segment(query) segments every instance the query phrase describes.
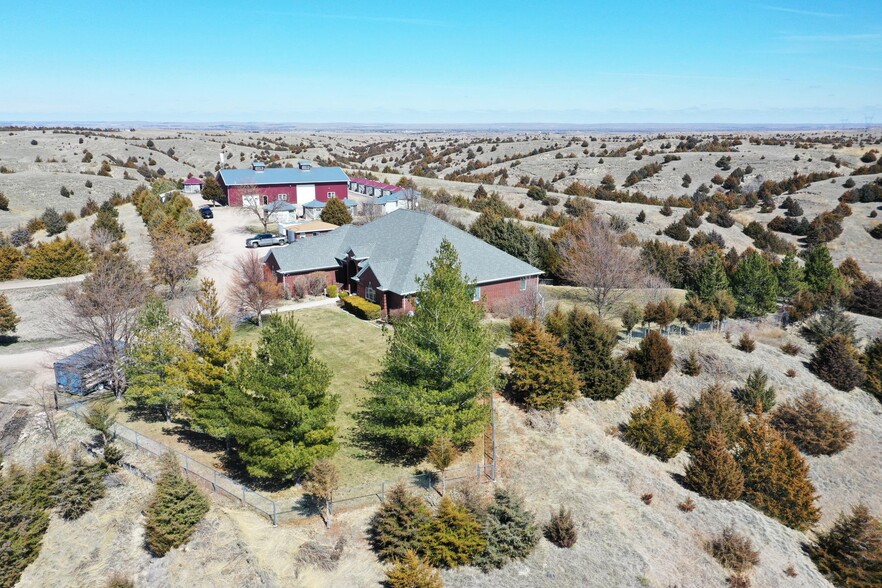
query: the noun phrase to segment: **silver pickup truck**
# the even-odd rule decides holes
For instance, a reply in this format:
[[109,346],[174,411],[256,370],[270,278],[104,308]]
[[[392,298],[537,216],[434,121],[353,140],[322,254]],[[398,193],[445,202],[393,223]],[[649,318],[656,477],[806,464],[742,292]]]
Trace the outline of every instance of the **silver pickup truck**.
[[245,243],[247,248],[254,248],[262,246],[283,245],[287,243],[286,237],[267,233],[262,233],[246,239]]

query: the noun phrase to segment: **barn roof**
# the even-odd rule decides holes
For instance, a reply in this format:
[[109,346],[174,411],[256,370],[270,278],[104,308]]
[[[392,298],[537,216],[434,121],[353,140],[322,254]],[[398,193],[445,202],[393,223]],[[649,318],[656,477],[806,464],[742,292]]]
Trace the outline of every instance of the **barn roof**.
[[[315,200],[303,204],[303,207],[309,209],[320,209],[325,207],[326,203],[327,202]],[[357,202],[353,200],[347,198],[339,200],[348,208],[357,207]]]
[[218,174],[225,186],[261,185],[289,185],[327,183],[347,183],[349,179],[345,172],[340,167],[312,167],[311,169],[289,168],[267,168],[262,171],[256,171],[252,169],[222,169]]
[[458,252],[464,275],[477,284],[481,284],[540,275],[542,271],[427,213],[401,209],[362,226],[346,225],[333,231],[271,251],[268,256],[274,257],[281,273],[297,273],[338,267],[348,255],[360,261],[360,276],[369,268],[378,280],[380,289],[406,295],[415,293],[418,288],[416,278],[429,273],[429,266],[443,240],[447,239]]
[[183,182],[184,185],[202,185],[203,181],[198,178],[194,177],[190,177]]

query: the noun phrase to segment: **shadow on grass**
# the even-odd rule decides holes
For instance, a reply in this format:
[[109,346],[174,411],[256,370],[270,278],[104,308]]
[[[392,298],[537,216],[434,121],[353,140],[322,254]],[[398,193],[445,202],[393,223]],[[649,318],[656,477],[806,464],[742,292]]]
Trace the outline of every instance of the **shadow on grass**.
[[365,458],[379,462],[409,467],[414,466],[422,462],[426,454],[426,450],[422,448],[415,448],[409,444],[386,437],[369,431],[371,422],[369,416],[364,410],[353,414],[356,425],[351,432],[348,439],[352,446],[363,452]]

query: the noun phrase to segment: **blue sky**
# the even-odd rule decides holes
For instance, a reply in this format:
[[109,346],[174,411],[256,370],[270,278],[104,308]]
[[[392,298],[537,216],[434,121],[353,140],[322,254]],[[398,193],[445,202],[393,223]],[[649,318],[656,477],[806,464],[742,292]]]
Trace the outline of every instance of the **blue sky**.
[[882,13],[878,2],[854,1],[608,1],[546,0],[542,2],[460,0],[423,2],[384,0],[340,2],[328,0],[198,1],[5,0],[0,29],[0,121],[177,121],[332,122],[430,124],[511,122],[518,123],[864,123],[867,116],[882,124]]

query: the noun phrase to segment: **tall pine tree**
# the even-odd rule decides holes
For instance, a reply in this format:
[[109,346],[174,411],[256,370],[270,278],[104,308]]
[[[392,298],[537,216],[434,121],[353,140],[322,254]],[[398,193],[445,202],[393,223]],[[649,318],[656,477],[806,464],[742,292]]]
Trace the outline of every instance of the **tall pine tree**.
[[307,470],[319,459],[331,457],[337,449],[334,421],[340,397],[327,393],[332,373],[326,365],[312,357],[313,343],[298,324],[290,317],[278,317],[266,322],[261,332],[255,355],[244,357],[238,370],[229,397],[229,432],[237,444],[237,453],[252,477],[288,480]]
[[729,290],[729,281],[717,247],[710,247],[703,255],[693,279],[693,286],[691,290],[702,302],[707,303],[712,302],[717,292]]
[[124,370],[128,381],[126,399],[140,408],[159,410],[166,420],[170,422],[172,413],[176,409],[187,390],[187,379],[184,371],[187,352],[179,322],[171,317],[165,304],[159,298],[150,298],[138,318],[133,335],[133,341],[127,350]]
[[732,291],[737,304],[737,312],[742,316],[756,316],[774,311],[776,307],[778,288],[777,278],[769,262],[758,251],[750,250],[743,255],[736,268],[732,281]]
[[14,311],[5,294],[0,292],[0,335],[3,335],[15,332],[20,319]]
[[528,322],[525,327],[513,336],[513,343],[510,355],[511,374],[509,380],[509,390],[513,398],[531,407],[544,410],[562,407],[566,402],[576,398],[580,390],[580,382],[572,366],[568,352],[560,347],[558,340],[544,329],[540,323]]
[[418,279],[419,292],[415,295],[415,315],[398,319],[380,374],[368,385],[372,395],[367,401],[361,421],[362,433],[375,441],[377,446],[398,455],[421,454],[438,436],[445,436],[458,445],[469,442],[481,432],[488,419],[489,408],[484,402],[496,383],[498,370],[491,356],[496,343],[482,323],[483,308],[473,303],[474,288],[463,274],[457,252],[448,241],[444,240],[430,266],[429,274]]
[[718,429],[713,428],[704,436],[702,445],[694,452],[686,468],[685,475],[686,481],[689,486],[704,497],[715,500],[737,500],[744,491],[744,476],[734,458],[727,448],[727,439],[723,432]]
[[193,351],[187,355],[186,373],[191,393],[183,399],[183,404],[193,428],[217,439],[229,439],[228,420],[229,411],[226,392],[230,381],[228,366],[239,350],[231,341],[232,327],[230,319],[222,314],[214,281],[205,278],[196,297],[196,306],[188,315],[190,321],[189,334],[193,341]]
[[595,400],[615,399],[627,386],[631,382],[632,374],[630,365],[622,359],[611,355],[616,343],[616,331],[605,323],[596,315],[575,307],[568,316],[566,345],[572,359],[573,365],[582,383],[582,395]]
[[146,509],[145,534],[147,546],[154,555],[161,557],[171,549],[186,543],[210,507],[208,499],[196,486],[182,475],[174,454],[168,453],[160,458],[161,470],[153,496]]
[[786,299],[792,298],[798,291],[804,287],[803,276],[803,270],[799,265],[794,254],[788,251],[781,263],[776,267],[776,274],[778,281],[778,291],[779,295]]
[[842,279],[833,263],[830,253],[826,245],[816,245],[810,250],[805,264],[804,275],[804,279],[806,284],[811,291],[815,293],[825,293],[831,290],[839,287],[842,283]]

